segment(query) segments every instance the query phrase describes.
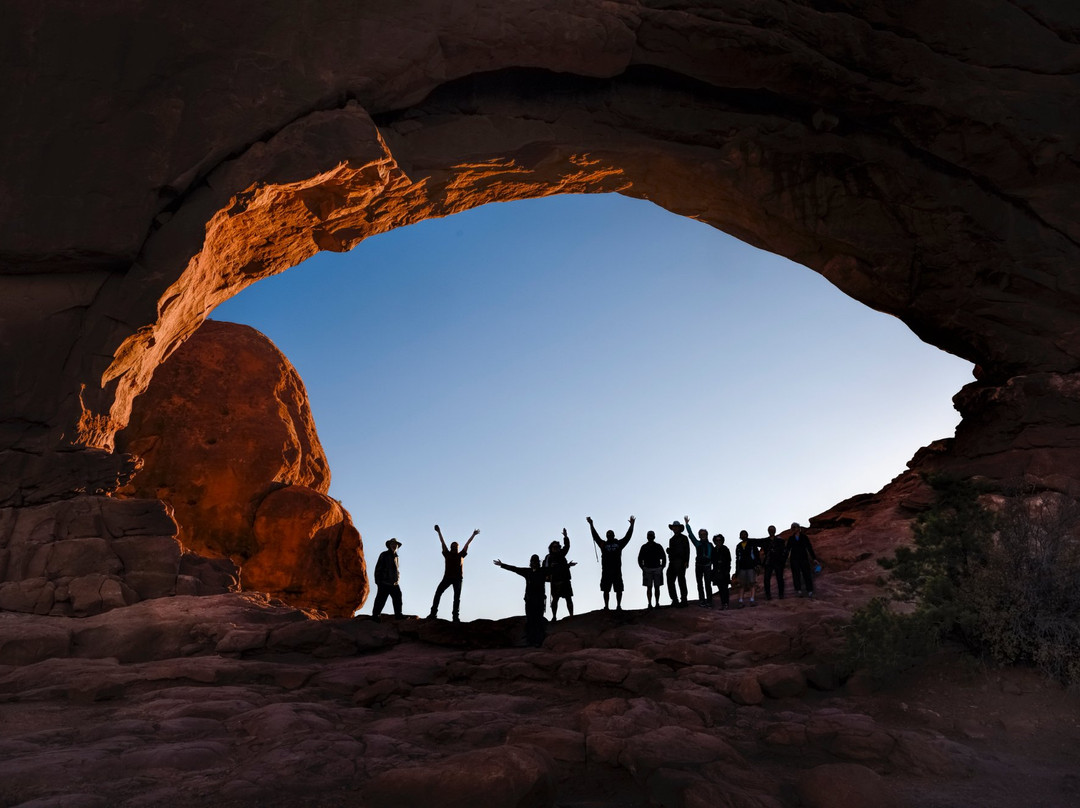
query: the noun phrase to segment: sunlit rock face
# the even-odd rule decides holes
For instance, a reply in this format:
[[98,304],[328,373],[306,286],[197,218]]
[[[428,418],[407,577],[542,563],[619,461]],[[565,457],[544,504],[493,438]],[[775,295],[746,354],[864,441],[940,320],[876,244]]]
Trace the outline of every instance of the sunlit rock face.
[[276,595],[297,606],[317,608],[336,615],[349,615],[364,600],[367,584],[360,536],[342,505],[326,496],[330,480],[328,465],[313,422],[304,385],[292,365],[265,336],[248,326],[208,320],[156,373],[148,390],[136,402],[129,425],[118,437],[119,450],[139,456],[145,465],[121,494],[143,498],[160,498],[173,506],[183,542],[203,554],[228,557],[242,566],[242,586]]

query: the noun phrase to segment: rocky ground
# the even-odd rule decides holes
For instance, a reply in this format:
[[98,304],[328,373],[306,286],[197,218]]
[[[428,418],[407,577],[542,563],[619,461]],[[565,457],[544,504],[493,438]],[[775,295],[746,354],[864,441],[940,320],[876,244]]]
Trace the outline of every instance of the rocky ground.
[[240,806],[719,806],[1075,806],[1080,798],[1076,751],[1080,737],[1080,700],[1029,671],[984,669],[948,651],[889,689],[872,691],[859,675],[841,683],[833,666],[850,609],[872,593],[867,570],[857,565],[821,577],[816,600],[779,599],[739,610],[671,609],[583,614],[554,623],[542,649],[522,645],[523,618],[460,624],[416,619],[315,620],[252,593],[156,599],[83,619],[0,614],[0,805],[45,808]]

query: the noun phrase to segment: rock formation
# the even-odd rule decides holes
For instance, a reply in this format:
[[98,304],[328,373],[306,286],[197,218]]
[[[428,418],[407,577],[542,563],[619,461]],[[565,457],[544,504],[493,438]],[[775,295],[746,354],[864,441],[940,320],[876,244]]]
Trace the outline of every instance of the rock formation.
[[331,476],[311,415],[304,385],[290,363],[265,336],[247,326],[209,320],[157,370],[149,389],[136,401],[128,427],[118,437],[118,450],[140,456],[144,467],[120,493],[141,498],[161,498],[173,507],[183,544],[204,555],[227,557],[242,567],[242,587],[275,595],[294,605],[320,609],[337,616],[348,616],[365,601],[367,583],[360,537],[347,512],[327,495]]
[[1033,0],[909,6],[882,1],[824,7],[788,0],[702,4],[623,2],[424,2],[405,7],[308,2],[190,7],[21,4],[7,22],[14,65],[0,79],[13,126],[0,133],[0,153],[10,156],[0,177],[1,344],[0,435],[0,504],[18,506],[115,489],[133,470],[113,440],[157,366],[191,334],[214,305],[246,285],[323,250],[342,250],[389,228],[489,202],[562,192],[617,191],[646,198],[805,264],[866,305],[898,316],[923,339],[979,364],[985,385],[1000,386],[1021,375],[1076,372],[1080,361],[1078,148],[1080,21],[1066,4]]
[[[219,590],[229,571],[180,553],[167,507],[158,500],[115,500],[139,464],[114,441],[157,368],[193,334],[218,301],[321,250],[343,250],[394,227],[492,202],[564,192],[620,192],[650,200],[804,264],[859,301],[900,318],[922,339],[978,364],[978,379],[956,399],[965,417],[955,437],[918,456],[914,465],[1078,494],[1075,374],[1080,371],[1080,10],[1057,0],[900,2],[553,0],[372,2],[119,3],[14,3],[5,9],[0,185],[0,602],[0,654],[0,802],[44,806],[259,804],[399,804],[401,794],[428,798],[437,779],[445,804],[477,804],[476,770],[489,806],[620,801],[627,805],[742,806],[885,804],[876,772],[914,804],[1075,804],[1075,725],[1059,694],[1028,689],[1008,716],[1017,676],[965,688],[931,678],[874,706],[852,682],[836,692],[827,667],[839,623],[872,592],[873,556],[895,545],[926,492],[913,472],[878,495],[854,497],[822,517],[836,600],[792,612],[775,630],[735,615],[657,615],[640,628],[579,615],[537,652],[487,649],[444,628],[311,619],[250,594],[156,597]],[[275,536],[299,512],[308,546],[332,547],[333,503],[283,487],[255,508],[255,535]],[[827,780],[840,775],[851,788],[829,791]]]
[[83,497],[41,506],[0,511],[0,610],[42,615],[87,616],[150,599],[181,595],[219,594],[238,588],[236,566],[226,559],[209,559],[185,549],[176,538],[177,527],[166,508],[158,500],[117,500],[109,498]]
[[0,614],[0,803],[39,808],[164,805],[187,808],[210,803],[243,808],[431,805],[508,806],[592,805],[763,808],[944,805],[1007,808],[1023,803],[1058,808],[1075,805],[1076,714],[1061,690],[1028,672],[973,670],[944,655],[911,681],[876,694],[838,676],[833,660],[850,607],[874,590],[845,573],[829,573],[820,580],[821,600],[780,600],[739,611],[668,609],[578,615],[555,623],[542,649],[522,648],[523,618],[455,624],[443,621],[314,620],[249,593],[197,598],[164,598],[82,619]]

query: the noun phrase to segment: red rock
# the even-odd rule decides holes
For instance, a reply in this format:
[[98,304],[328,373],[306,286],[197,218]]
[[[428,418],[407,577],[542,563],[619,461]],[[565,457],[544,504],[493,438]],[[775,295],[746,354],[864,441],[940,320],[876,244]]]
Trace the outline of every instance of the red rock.
[[799,796],[806,808],[866,808],[870,806],[877,808],[897,808],[900,804],[893,793],[887,780],[869,768],[857,764],[842,763],[821,765],[802,773],[798,781]]
[[364,789],[364,803],[372,808],[399,808],[404,805],[427,805],[437,796],[438,804],[446,808],[475,808],[480,805],[496,808],[544,808],[555,803],[555,790],[548,759],[533,748],[506,746],[478,750],[450,757],[436,765],[413,766],[393,769],[373,778]]
[[118,449],[141,456],[144,465],[124,494],[163,499],[172,505],[184,544],[204,554],[231,556],[242,563],[257,550],[251,529],[259,503],[273,488],[283,485],[302,485],[325,493],[330,483],[329,469],[312,421],[305,388],[292,366],[267,338],[248,326],[207,320],[156,372],[153,383],[135,403],[127,429],[118,436]]
[[759,704],[763,701],[764,697],[757,678],[753,676],[741,676],[732,685],[730,695],[731,699],[737,704],[744,705],[755,705]]
[[797,697],[802,695],[806,690],[806,681],[801,669],[793,665],[771,667],[758,674],[757,679],[763,693],[770,698],[776,699]]
[[129,427],[118,437],[120,449],[141,455],[144,467],[124,491],[125,495],[159,497],[173,506],[184,544],[201,554],[228,557],[242,567],[241,582],[245,588],[268,593],[300,607],[320,609],[333,616],[349,616],[365,602],[367,582],[361,539],[345,509],[324,494],[329,485],[329,469],[314,427],[304,387],[294,369],[269,340],[250,327],[208,320],[156,373],[152,384],[135,403]]

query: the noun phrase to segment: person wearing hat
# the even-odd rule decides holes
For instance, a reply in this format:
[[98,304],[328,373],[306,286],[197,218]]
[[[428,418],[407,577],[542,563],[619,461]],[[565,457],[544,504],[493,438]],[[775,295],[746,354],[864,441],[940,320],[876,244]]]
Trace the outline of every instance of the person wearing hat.
[[610,530],[606,531],[605,540],[601,540],[596,530],[591,517],[586,517],[594,542],[600,547],[601,567],[601,581],[600,585],[603,596],[605,610],[609,609],[609,592],[614,589],[616,596],[616,609],[621,611],[621,601],[624,587],[622,573],[622,551],[629,542],[633,533],[635,522],[635,518],[632,514],[629,518],[629,528],[623,539],[616,539],[614,531]]
[[559,541],[552,541],[549,545],[549,551],[543,562],[543,567],[547,570],[550,587],[552,611],[552,622],[556,622],[558,605],[561,598],[566,600],[567,609],[570,616],[574,615],[572,582],[570,568],[577,563],[566,560],[571,544],[565,527],[562,532],[563,540],[561,546]]
[[444,575],[436,590],[428,619],[436,619],[439,603],[442,595],[447,588],[452,587],[454,592],[452,618],[455,623],[460,622],[459,617],[460,598],[463,576],[463,560],[467,553],[470,544],[480,531],[476,528],[460,550],[457,542],[452,542],[448,550],[439,525],[434,526],[440,542],[445,565]]
[[403,545],[395,537],[386,541],[387,549],[380,554],[375,567],[374,579],[377,589],[372,613],[373,617],[378,618],[388,597],[392,600],[395,616],[399,618],[403,617],[402,608],[402,596],[399,584],[399,571],[397,549]]
[[[683,607],[687,606],[687,588],[686,575],[690,559],[690,543],[688,537],[683,533],[684,528],[683,524],[677,520],[668,525],[673,534],[669,539],[667,550],[668,559],[667,574],[667,586],[672,605]],[[676,589],[677,585],[682,599],[677,594]]]

